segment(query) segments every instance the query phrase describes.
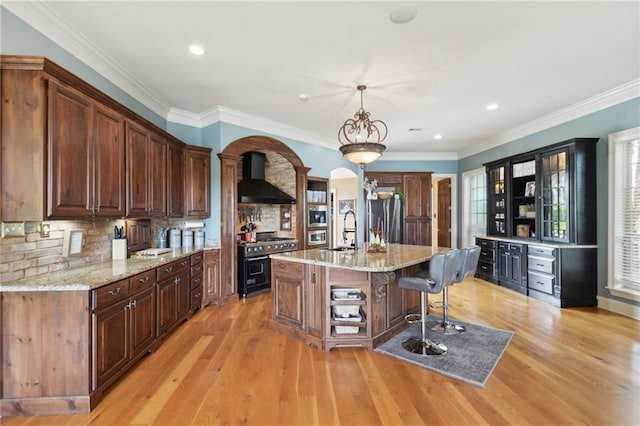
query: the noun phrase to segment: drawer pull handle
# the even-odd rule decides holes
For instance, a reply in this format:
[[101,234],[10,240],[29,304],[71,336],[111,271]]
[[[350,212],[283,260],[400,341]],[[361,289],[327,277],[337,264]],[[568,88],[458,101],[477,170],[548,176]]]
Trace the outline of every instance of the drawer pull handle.
[[544,264],[536,263],[536,266],[542,267],[546,266]]
[[172,266],[167,268],[166,269],[165,267],[164,272],[168,273],[172,271],[173,267]]
[[485,266],[481,266],[481,267],[483,270],[487,270],[487,267]]
[[149,278],[149,276],[148,276],[144,278],[140,278],[139,281],[140,283],[144,283],[148,282]]
[[544,283],[542,282],[536,281],[536,284],[540,285],[544,285]]
[[121,290],[122,289],[118,287],[118,288],[114,290],[111,290],[107,293],[110,294],[108,295],[115,296],[119,294]]

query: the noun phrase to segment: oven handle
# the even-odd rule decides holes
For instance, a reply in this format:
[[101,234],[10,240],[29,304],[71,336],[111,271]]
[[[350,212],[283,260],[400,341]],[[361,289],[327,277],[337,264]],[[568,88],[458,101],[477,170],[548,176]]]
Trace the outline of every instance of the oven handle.
[[264,256],[260,257],[251,257],[245,258],[248,260],[262,260],[267,259],[270,257],[268,256]]

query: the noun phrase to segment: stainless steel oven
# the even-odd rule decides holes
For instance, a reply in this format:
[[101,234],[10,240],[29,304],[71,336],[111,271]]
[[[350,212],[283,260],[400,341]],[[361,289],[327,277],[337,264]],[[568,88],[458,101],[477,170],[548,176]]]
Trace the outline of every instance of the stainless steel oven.
[[312,228],[317,227],[327,227],[327,205],[313,205],[308,207],[308,226]]
[[325,229],[321,230],[317,230],[309,231],[308,234],[308,244],[309,246],[326,244],[327,240],[327,231],[328,230]]

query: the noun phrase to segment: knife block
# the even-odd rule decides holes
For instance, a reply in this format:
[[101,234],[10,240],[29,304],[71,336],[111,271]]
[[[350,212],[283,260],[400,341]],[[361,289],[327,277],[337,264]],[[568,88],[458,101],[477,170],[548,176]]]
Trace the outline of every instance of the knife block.
[[112,242],[112,260],[120,260],[127,259],[127,239],[113,239]]

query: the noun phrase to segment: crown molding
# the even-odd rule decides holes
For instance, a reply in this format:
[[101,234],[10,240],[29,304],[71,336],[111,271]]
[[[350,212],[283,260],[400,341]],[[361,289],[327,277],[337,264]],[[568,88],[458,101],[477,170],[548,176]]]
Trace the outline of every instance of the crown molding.
[[461,150],[459,157],[464,158],[507,143],[587,115],[632,99],[640,97],[640,79],[636,79],[575,104],[557,111],[505,132],[474,145],[467,149]]
[[185,111],[172,108],[167,116],[167,120],[174,123],[203,128],[218,122],[222,122],[252,129],[258,131],[272,134],[331,149],[336,149],[337,144],[315,133],[246,113],[222,106],[216,106],[200,114],[196,114]]
[[455,152],[385,152],[380,159],[375,161],[437,161],[458,160],[460,156]]
[[2,6],[14,14],[55,43],[118,87],[130,96],[162,117],[166,117],[170,107],[164,102],[150,89],[130,73],[74,27],[47,4],[39,0],[31,1],[17,1],[3,2]]

